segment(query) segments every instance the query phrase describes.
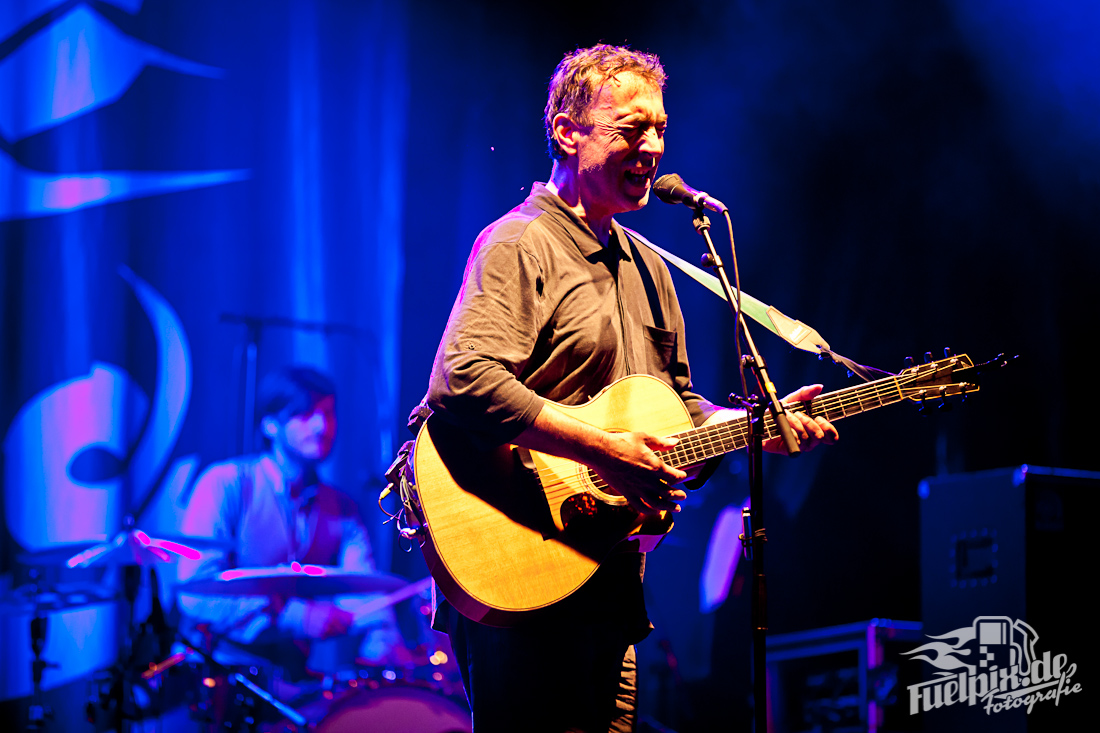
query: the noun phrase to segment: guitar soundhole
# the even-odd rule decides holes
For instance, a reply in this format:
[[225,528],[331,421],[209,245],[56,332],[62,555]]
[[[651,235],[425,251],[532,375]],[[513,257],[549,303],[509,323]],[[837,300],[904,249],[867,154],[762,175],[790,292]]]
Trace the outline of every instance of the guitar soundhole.
[[595,517],[598,511],[598,502],[594,497],[586,493],[582,493],[569,498],[562,504],[560,514],[563,525],[568,528],[576,522],[583,524],[586,519],[590,520]]

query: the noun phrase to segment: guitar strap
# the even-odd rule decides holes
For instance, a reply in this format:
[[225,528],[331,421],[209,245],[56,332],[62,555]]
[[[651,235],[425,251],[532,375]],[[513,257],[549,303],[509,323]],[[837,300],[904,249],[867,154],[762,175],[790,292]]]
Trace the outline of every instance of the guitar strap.
[[[821,355],[828,355],[834,362],[843,366],[866,381],[872,381],[893,374],[876,368],[860,364],[831,350],[828,344],[816,330],[799,321],[790,318],[778,310],[741,291],[741,308],[743,313],[798,349]],[[637,250],[633,240],[639,241],[724,300],[728,300],[718,278],[647,240],[644,236],[629,228],[623,227],[630,240],[633,252],[637,257]],[[655,301],[656,290],[647,267],[639,267],[639,272],[644,272],[643,279],[650,297],[651,309]]]
[[655,283],[648,265],[642,258],[633,237],[627,236],[631,250],[631,255],[635,263],[645,289],[655,327],[662,330],[667,330],[665,323],[664,315]]

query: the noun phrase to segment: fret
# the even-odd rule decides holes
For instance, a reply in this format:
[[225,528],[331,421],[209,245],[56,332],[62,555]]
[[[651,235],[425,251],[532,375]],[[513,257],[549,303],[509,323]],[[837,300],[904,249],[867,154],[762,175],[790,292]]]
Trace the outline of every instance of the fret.
[[[913,391],[913,382],[921,383],[937,374],[924,372],[909,372],[821,395],[808,402],[795,403],[788,406],[792,411],[800,411],[812,417],[823,417],[832,422],[853,415],[906,400],[906,395],[902,385],[910,385],[907,389]],[[729,421],[692,429],[678,435],[680,443],[665,456],[669,463],[679,468],[694,465],[746,446],[748,442],[749,428],[747,415]],[[779,436],[779,431],[769,411],[764,417],[761,427],[765,441]]]

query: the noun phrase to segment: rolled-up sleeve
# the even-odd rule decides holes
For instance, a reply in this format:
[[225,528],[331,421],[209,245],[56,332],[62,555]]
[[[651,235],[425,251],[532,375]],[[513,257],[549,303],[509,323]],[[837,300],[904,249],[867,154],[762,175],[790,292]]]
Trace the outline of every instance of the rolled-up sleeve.
[[430,407],[444,419],[477,433],[475,440],[491,446],[509,442],[531,425],[542,409],[543,399],[517,379],[530,358],[544,321],[542,293],[545,285],[543,270],[536,258],[517,241],[481,241],[487,238],[484,233],[475,246],[468,263],[462,289],[452,311],[435,359],[429,386],[428,399]]

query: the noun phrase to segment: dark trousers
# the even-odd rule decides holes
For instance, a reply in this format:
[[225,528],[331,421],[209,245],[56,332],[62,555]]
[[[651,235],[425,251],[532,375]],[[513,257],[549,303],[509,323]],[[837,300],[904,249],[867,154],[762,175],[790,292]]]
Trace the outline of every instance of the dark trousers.
[[637,700],[635,651],[618,628],[601,625],[570,625],[506,628],[495,628],[472,622],[451,609],[447,626],[473,716],[474,733],[578,733],[629,733],[635,729]]

